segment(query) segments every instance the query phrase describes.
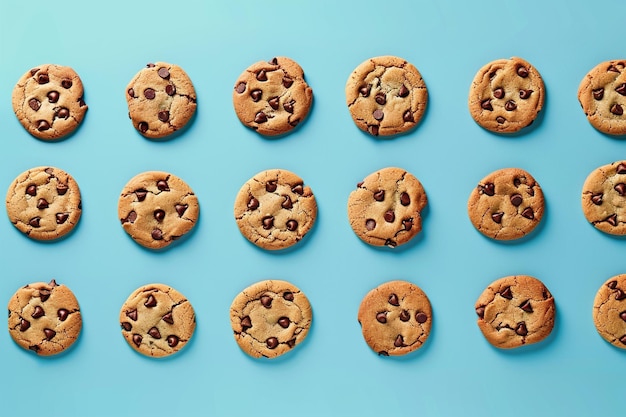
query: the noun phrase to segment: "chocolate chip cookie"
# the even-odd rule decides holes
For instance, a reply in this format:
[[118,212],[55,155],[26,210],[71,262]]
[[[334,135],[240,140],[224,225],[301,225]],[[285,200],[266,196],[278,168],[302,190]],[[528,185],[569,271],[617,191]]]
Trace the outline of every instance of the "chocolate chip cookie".
[[311,229],[315,222],[317,214],[317,205],[315,197],[310,187],[298,176],[290,171],[279,169],[270,169],[257,174],[246,182],[237,194],[234,206],[234,213],[237,224],[243,236],[255,245],[268,250],[279,250],[292,246],[301,240]]
[[578,91],[578,99],[587,118],[591,125],[601,132],[612,135],[626,135],[626,60],[611,60],[602,62],[589,71],[581,81]]
[[545,88],[541,75],[529,62],[517,57],[513,57],[509,59],[500,59],[490,62],[481,68],[477,73],[471,84],[468,101],[470,114],[479,125],[488,130],[499,133],[512,133],[517,132],[533,123],[542,109],[544,104]]
[[606,281],[599,289],[594,300],[593,311],[593,321],[598,332],[606,341],[619,348],[626,349],[626,274],[622,274],[613,277]]
[[491,173],[481,180],[471,192],[468,203],[468,212],[470,220],[476,229],[484,235],[497,240],[514,240],[528,235],[539,223],[543,216],[545,205],[542,189],[532,176],[527,172],[518,168],[505,168]]
[[588,176],[584,183],[582,190],[582,206],[583,212],[586,218],[595,228],[609,234],[616,235],[626,235],[626,160],[624,161],[618,161],[594,169]]
[[421,183],[415,176],[403,169],[395,167],[388,167],[368,175],[349,196],[347,207],[349,222],[356,235],[365,242],[374,246],[385,246],[393,248],[408,242],[422,230],[422,210],[427,206],[427,195]]
[[524,275],[518,275],[501,278],[491,283],[478,298],[475,305],[475,311],[478,317],[477,323],[486,340],[494,346],[505,349],[514,348],[539,342],[546,338],[551,332],[554,326],[556,311],[554,298],[543,283],[536,278]]
[[8,327],[10,335],[19,346],[43,356],[55,355],[69,348],[78,338],[82,328],[82,318],[78,302],[72,291],[64,285],[60,285],[53,279],[49,283],[39,282],[29,284],[16,291],[9,301],[8,306]]
[[380,56],[368,59],[355,68],[348,79],[345,88],[346,102],[354,123],[362,130],[374,136],[390,136],[409,131],[419,123],[425,112],[428,100],[428,93],[426,85],[420,73],[414,65],[401,58],[393,56]]
[[147,138],[163,138],[183,128],[189,122],[196,110],[197,102],[195,89],[189,76],[180,66],[163,62],[150,63],[136,74],[127,86],[126,91],[126,97],[130,118],[136,130]]
[[54,167],[36,167],[22,173],[11,183],[6,196],[6,208],[9,219],[20,232],[35,240],[53,240],[66,235],[75,227],[81,216],[82,210],[80,190],[74,178],[64,171]]
[[298,63],[288,57],[276,57],[268,62],[262,61],[254,63],[241,74],[235,84],[233,94],[233,102],[236,114],[240,121],[246,126],[265,136],[275,136],[289,132],[305,120],[311,107],[313,98],[313,91],[304,79],[304,71]]
[[131,294],[122,306],[119,318],[123,337],[134,350],[144,355],[154,357],[162,357],[171,355],[179,351],[188,344],[195,330],[196,325],[195,312],[189,300],[176,290],[164,284],[155,283],[140,287]]
[[151,249],[162,249],[192,230],[198,220],[199,212],[199,205],[198,200],[192,189],[180,178],[170,173],[158,171],[148,171],[139,174],[130,180],[123,189],[118,202],[118,216],[124,229],[138,244]]
[[84,91],[82,81],[76,72],[70,67],[52,64],[46,64],[31,69],[22,76],[15,86],[12,95],[12,103],[15,114],[22,125],[31,135],[44,140],[52,140],[61,138],[73,132],[83,120],[88,108],[84,100]]
[[249,355],[255,358],[263,357],[274,358],[289,352],[306,338],[312,322],[312,310],[309,301],[303,292],[291,283],[279,280],[265,280],[256,283],[245,289],[234,298],[230,310],[230,317],[235,339],[240,348]]
[[360,323],[364,339],[371,349],[383,356],[395,356],[407,354],[420,348],[429,337],[432,324],[432,310],[429,300],[424,292],[416,285],[405,281],[396,280],[384,283],[370,291],[363,299],[360,305],[358,313],[358,322]]

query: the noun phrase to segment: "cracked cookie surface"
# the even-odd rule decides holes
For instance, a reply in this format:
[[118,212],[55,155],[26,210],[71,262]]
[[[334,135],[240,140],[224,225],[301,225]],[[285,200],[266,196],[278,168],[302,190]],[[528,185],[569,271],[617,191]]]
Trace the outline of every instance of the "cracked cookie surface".
[[138,244],[151,249],[158,249],[166,247],[192,230],[198,220],[199,212],[199,205],[198,200],[192,189],[180,178],[170,173],[159,171],[148,171],[139,174],[131,179],[122,190],[118,203],[118,216],[124,229]]
[[126,97],[130,118],[136,130],[147,138],[163,138],[183,128],[189,122],[196,110],[197,100],[195,89],[189,76],[180,66],[163,62],[156,62],[149,64],[137,73],[127,86],[126,91]]
[[484,235],[497,240],[512,240],[526,236],[537,226],[542,219],[545,207],[544,195],[540,186],[528,172],[518,168],[505,168],[491,173],[481,180],[471,193],[468,202],[468,213],[470,220],[476,229]]
[[78,302],[75,296],[67,286],[58,284],[53,278],[49,283],[39,282],[29,284],[16,291],[9,301],[8,306],[8,326],[10,335],[19,346],[43,356],[55,355],[69,348],[78,338],[82,328],[82,318]]
[[268,62],[262,61],[254,63],[243,72],[236,81],[233,92],[233,102],[236,114],[242,124],[265,136],[274,136],[284,134],[290,131],[305,120],[311,107],[313,98],[313,91],[304,78],[304,72],[298,63],[288,57],[276,57]]
[[374,136],[389,136],[409,131],[419,124],[425,112],[428,100],[428,93],[426,85],[420,73],[415,66],[401,58],[393,56],[380,56],[368,59],[355,68],[347,80],[345,89],[347,105],[353,120],[358,128]]
[[74,178],[64,171],[54,167],[36,167],[22,173],[11,183],[6,196],[6,208],[9,219],[17,229],[29,237],[36,240],[53,240],[66,235],[75,227],[81,216],[81,195],[79,187]]
[[543,283],[536,278],[524,275],[503,277],[491,283],[483,292],[475,303],[475,311],[478,317],[477,324],[487,341],[496,347],[506,349],[514,348],[539,342],[546,338],[551,332],[554,326],[556,311],[554,298]]
[[22,126],[32,135],[42,140],[52,140],[62,138],[75,130],[83,120],[88,107],[85,103],[83,84],[77,73],[70,67],[51,64],[46,64],[31,69],[23,75],[17,83],[12,94],[12,103],[14,112]]
[[472,117],[479,125],[488,130],[499,133],[513,133],[519,131],[533,123],[542,109],[544,104],[545,88],[541,75],[529,62],[517,57],[513,57],[509,59],[501,59],[490,62],[481,68],[474,77],[469,92],[469,110]]
[[580,83],[578,91],[578,99],[585,114],[591,125],[601,132],[612,135],[626,135],[626,60],[612,60],[602,62],[588,72]]
[[594,169],[588,176],[583,184],[582,193],[582,206],[583,212],[587,220],[596,228],[606,233],[616,235],[626,235],[626,160],[624,161],[617,161]]
[[358,321],[361,326],[363,337],[370,348],[380,355],[387,356],[397,356],[407,354],[420,348],[426,341],[430,334],[432,323],[432,312],[431,305],[425,293],[416,285],[406,281],[396,280],[384,283],[373,289],[363,298],[358,311]]
[[195,312],[189,300],[176,290],[169,286],[158,283],[154,283],[137,288],[126,300],[121,309],[119,319],[123,337],[134,350],[144,355],[154,357],[162,357],[171,355],[183,349],[188,343],[193,335],[196,325]]
[[280,280],[265,280],[256,283],[246,288],[234,298],[230,310],[230,317],[235,339],[240,348],[249,355],[256,358],[262,357],[274,358],[289,352],[306,338],[312,322],[312,310],[308,299],[301,290],[289,282]]
[[395,167],[387,167],[368,175],[349,196],[347,205],[348,219],[353,230],[360,239],[373,246],[385,246],[393,248],[408,242],[422,230],[422,210],[427,206],[427,195],[420,181],[413,175],[405,170]]
[[609,279],[600,287],[594,299],[593,312],[593,318],[594,324],[598,332],[606,341],[619,348],[626,349],[626,274],[620,274]]
[[241,188],[236,197],[234,207],[234,215],[241,234],[252,243],[264,249],[273,250],[285,249],[299,242],[311,229],[315,222],[317,214],[317,205],[315,197],[310,187],[298,176],[292,172],[280,169],[271,169],[260,172],[246,182]]

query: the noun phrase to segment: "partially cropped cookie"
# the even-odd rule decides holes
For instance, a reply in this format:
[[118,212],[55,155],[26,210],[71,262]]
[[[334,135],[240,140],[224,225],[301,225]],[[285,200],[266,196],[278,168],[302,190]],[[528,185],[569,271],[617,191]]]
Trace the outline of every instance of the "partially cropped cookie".
[[84,91],[82,81],[78,75],[71,67],[52,64],[45,64],[31,69],[24,74],[17,83],[13,91],[12,98],[13,109],[20,123],[30,134],[40,139],[47,140],[59,139],[73,132],[82,121],[88,108],[84,100]]
[[580,83],[578,91],[578,99],[588,120],[593,127],[604,133],[612,135],[626,135],[626,60],[611,60],[602,62],[588,72]]
[[78,302],[74,294],[67,286],[58,284],[54,279],[48,283],[38,282],[29,284],[16,291],[9,301],[8,306],[8,326],[10,335],[17,344],[22,347],[43,356],[55,355],[69,348],[78,338],[82,328],[82,318]]
[[539,342],[546,338],[551,332],[554,326],[556,311],[554,298],[544,284],[536,278],[524,275],[518,275],[501,278],[493,282],[485,289],[476,302],[475,311],[478,317],[477,324],[487,341],[496,347],[506,349],[515,348]]
[[420,348],[429,337],[432,324],[432,310],[428,297],[417,285],[404,281],[396,280],[384,283],[370,291],[362,300],[358,313],[358,321],[361,326],[363,337],[370,348],[380,355],[387,356],[397,356],[407,354]]
[[289,282],[280,280],[265,280],[256,283],[246,288],[234,298],[230,310],[230,317],[235,339],[240,348],[249,355],[256,358],[262,357],[274,358],[291,351],[306,338],[312,322],[312,310],[308,299],[301,290]]
[[66,236],[77,224],[82,214],[81,194],[78,185],[72,176],[61,169],[43,166],[29,169],[18,176],[9,187],[6,197],[6,208],[9,219],[20,232],[35,240],[51,240]]
[[594,169],[588,176],[583,184],[582,193],[582,209],[586,218],[595,228],[609,234],[616,235],[626,235],[626,160],[622,161],[617,161]]
[[510,240],[522,238],[535,229],[542,219],[545,207],[544,195],[541,188],[534,178],[527,172],[518,168],[505,168],[491,173],[482,179],[472,191],[468,201],[468,212],[470,220],[476,229],[484,235],[497,240]]
[[140,287],[131,294],[122,306],[119,317],[122,334],[129,345],[136,351],[144,355],[152,357],[162,357],[171,355],[179,351],[187,345],[195,331],[196,321],[194,309],[188,299],[178,291],[164,284],[155,283]]
[[427,195],[421,183],[415,176],[403,169],[395,167],[388,167],[370,174],[361,182],[357,184],[357,188],[349,195],[347,207],[349,222],[356,235],[365,242],[374,246],[385,246],[393,248],[408,242],[422,230],[422,210],[427,206]]
[[315,197],[310,187],[297,175],[287,170],[279,169],[271,169],[260,172],[250,179],[242,186],[235,199],[234,210],[235,219],[242,235],[252,243],[264,249],[273,250],[283,249],[292,246],[304,238],[314,225],[317,214],[317,205]]
[[594,300],[593,311],[593,321],[598,332],[606,341],[619,348],[626,349],[626,274],[621,274],[611,278],[604,283],[599,289]]
[[409,131],[419,123],[425,112],[428,100],[428,93],[426,85],[418,69],[412,64],[401,58],[393,56],[377,56],[369,59],[358,65],[348,78],[345,89],[347,105],[353,120],[358,128],[374,136],[389,136]]
[[265,136],[274,136],[284,134],[289,132],[305,120],[311,108],[313,97],[313,91],[304,79],[304,71],[298,63],[288,57],[275,57],[269,62],[263,61],[257,62],[248,67],[239,77],[235,83],[233,94],[233,102],[236,114],[240,121],[246,126]]
[[156,171],[148,171],[139,174],[131,179],[122,190],[118,203],[118,216],[124,229],[138,244],[151,249],[160,249],[166,247],[192,230],[198,220],[199,212],[199,205],[197,197],[189,185],[180,178],[168,172]]
[[534,122],[543,107],[545,94],[545,87],[541,76],[537,69],[528,62],[518,57],[507,59],[499,59],[488,63],[479,70],[472,81],[469,93],[469,110],[472,117],[479,125],[488,130],[499,133],[514,133],[528,126]]
[[185,127],[196,111],[197,101],[195,89],[190,78],[184,70],[178,65],[162,62],[158,62],[149,64],[135,75],[126,88],[126,97],[130,118],[136,130],[147,138],[163,138]]

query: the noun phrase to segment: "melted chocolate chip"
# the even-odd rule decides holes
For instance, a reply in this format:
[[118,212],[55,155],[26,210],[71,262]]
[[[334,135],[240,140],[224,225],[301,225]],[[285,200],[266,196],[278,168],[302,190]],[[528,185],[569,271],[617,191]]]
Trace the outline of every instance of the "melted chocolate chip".
[[398,296],[394,293],[390,295],[388,299],[389,304],[393,305],[394,306],[398,306],[400,305]]
[[170,191],[169,186],[166,180],[158,180],[156,184],[157,188],[161,191]]
[[401,196],[400,197],[400,202],[402,206],[406,206],[410,205],[411,200],[410,195],[406,192],[402,192]]
[[272,303],[273,299],[268,295],[264,295],[260,297],[260,301],[262,305],[266,308],[271,308]]
[[259,200],[254,197],[251,197],[248,202],[247,207],[250,210],[256,210],[259,206]]
[[594,89],[592,92],[592,94],[595,100],[602,100],[604,95],[604,88],[597,88],[599,89]]
[[283,298],[288,301],[294,301],[294,295],[293,293],[289,291],[285,291],[283,294]]
[[620,313],[620,318],[625,321],[626,321],[626,311],[624,311]]
[[54,103],[58,102],[60,95],[57,91],[52,91],[47,94],[47,97],[50,103]]
[[286,222],[286,226],[287,230],[292,231],[292,232],[297,230],[298,226],[298,222],[295,220],[291,219]]
[[62,107],[64,108],[60,108],[56,113],[57,118],[68,119],[70,114],[69,109]]
[[154,229],[153,229],[151,233],[151,237],[155,240],[162,240],[163,238],[163,233],[160,229],[156,228]]
[[275,349],[279,344],[279,342],[277,338],[275,337],[271,337],[266,340],[266,344],[269,349]]
[[287,76],[284,76],[282,82],[283,86],[286,88],[290,88],[293,84],[294,80]]
[[516,103],[512,100],[510,100],[505,103],[505,109],[508,111],[512,111],[516,109],[517,107]]
[[132,324],[128,322],[124,322],[120,323],[122,329],[126,331],[131,331],[132,329]]
[[383,216],[386,222],[391,223],[393,223],[395,220],[395,214],[393,210],[387,210],[389,211],[385,212],[384,216]]
[[39,292],[39,294],[41,302],[44,302],[48,300],[50,296],[51,292],[50,290],[46,289],[41,289]]
[[503,88],[499,87],[500,88],[496,88],[493,92],[494,97],[497,99],[501,99],[505,96],[505,92]]
[[528,69],[522,66],[521,66],[517,68],[517,73],[520,77],[524,78],[528,77],[529,73]]
[[592,203],[596,205],[602,205],[603,193],[595,193],[597,194],[592,194],[591,199]]
[[303,186],[302,184],[297,184],[290,190],[294,193],[299,195],[303,195],[304,191]]
[[485,110],[492,111],[493,111],[493,107],[491,103],[491,99],[486,99],[481,102],[481,108]]
[[619,174],[626,174],[626,164],[622,163],[619,163],[616,169],[616,172]]
[[618,223],[617,219],[617,215],[615,214],[612,215],[607,217],[604,221],[608,222],[611,225],[615,227]]
[[385,105],[386,103],[386,97],[384,93],[380,92],[378,92],[375,97],[375,101],[380,105]]
[[157,301],[154,295],[150,294],[144,304],[144,306],[149,307],[147,308],[152,308],[157,306]]
[[366,85],[368,86],[363,86],[359,89],[359,93],[364,97],[368,97],[370,94],[371,89],[371,85]]
[[273,216],[267,216],[262,219],[262,225],[263,229],[268,230],[272,228],[274,223],[274,219]]
[[295,100],[290,100],[289,102],[285,102],[283,105],[284,110],[289,113],[292,114],[293,114],[294,110]]
[[410,109],[408,110],[406,110],[403,114],[403,121],[406,122],[414,122],[414,118],[412,113]]
[[252,324],[251,320],[249,316],[245,316],[247,317],[242,318],[241,322],[242,330],[244,331],[250,328],[252,328]]
[[376,320],[381,323],[383,324],[387,323],[387,313],[385,312],[380,312],[376,314]]
[[37,82],[40,84],[45,84],[49,82],[49,78],[48,74],[39,74],[37,78]]
[[519,95],[521,99],[525,100],[529,98],[533,92],[533,90],[525,89],[523,89],[519,91]]
[[135,92],[133,88],[128,88],[127,93],[131,98],[136,98]]
[[622,183],[619,183],[614,186],[614,190],[617,191],[620,196],[624,196],[626,193],[626,184]]
[[136,212],[131,210],[125,219],[121,219],[121,222],[124,223],[134,223],[138,216]]
[[404,230],[409,231],[412,229],[413,225],[413,219],[411,218],[407,219],[404,219],[402,222],[404,229]]
[[132,339],[133,342],[138,348],[141,344],[142,340],[142,336],[138,334],[133,334]]
[[494,196],[495,194],[495,185],[492,183],[486,183],[486,184],[478,186],[479,192],[480,192],[488,196]]
[[612,113],[619,116],[623,115],[623,109],[621,105],[617,104],[613,104],[613,106],[611,106],[610,111]]
[[523,199],[521,195],[519,194],[514,194],[510,196],[510,200],[512,204],[516,207],[520,206],[523,202]]
[[278,324],[282,327],[284,328],[288,328],[291,322],[290,322],[289,318],[283,316],[278,319]]
[[149,128],[149,126],[147,122],[140,122],[138,125],[138,130],[143,133],[147,132]]

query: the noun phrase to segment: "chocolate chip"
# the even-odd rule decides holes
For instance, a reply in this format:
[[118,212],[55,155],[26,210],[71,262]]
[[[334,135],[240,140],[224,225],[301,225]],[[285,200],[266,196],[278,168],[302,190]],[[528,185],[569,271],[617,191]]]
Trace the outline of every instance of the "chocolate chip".
[[146,64],[146,67],[149,68],[154,68],[155,66],[155,64],[153,63],[150,63]]
[[620,196],[624,196],[626,193],[626,184],[622,183],[619,183],[614,186],[614,190],[617,191]]
[[380,121],[384,118],[384,114],[382,110],[378,109],[377,109],[373,112],[372,116],[373,114],[374,119]]
[[386,222],[391,223],[395,221],[395,214],[393,210],[387,210],[389,211],[385,212],[384,216],[383,216]]
[[56,115],[58,118],[67,119],[68,119],[70,114],[69,109],[62,107],[64,108],[60,108],[57,112]]
[[50,129],[50,125],[47,121],[43,120],[39,120],[37,126],[38,131],[44,131]]
[[162,240],[163,238],[163,233],[161,229],[155,228],[151,233],[151,237],[155,240]]
[[615,299],[619,301],[625,299],[626,299],[626,293],[620,289],[617,289]]
[[29,185],[26,189],[26,194],[33,196],[35,196],[37,191],[37,187],[34,185]]
[[413,114],[412,113],[410,109],[408,110],[406,110],[403,114],[403,121],[406,122],[414,122]]
[[37,208],[40,209],[44,209],[49,207],[49,203],[45,200],[46,199],[40,198],[37,203]]
[[365,223],[366,229],[371,231],[372,230],[376,227],[376,221],[373,219],[367,219]]
[[256,210],[259,206],[259,200],[254,197],[251,197],[248,202],[247,204],[247,208],[250,210]]
[[504,298],[509,299],[509,300],[513,298],[513,295],[510,287],[507,287],[500,291],[500,295]]
[[131,98],[136,98],[135,92],[133,88],[128,88],[127,93]]
[[[165,89],[166,94],[167,94],[170,96],[174,96],[176,92],[176,88],[174,85],[170,84],[168,84]],[[245,84],[244,87],[245,89]]]
[[503,88],[499,87],[500,88],[496,88],[493,92],[494,97],[497,99],[501,99],[505,96],[505,92]]
[[399,90],[398,92],[398,96],[404,98],[408,96],[409,95],[409,91],[407,87],[403,84]]
[[291,191],[296,194],[301,195],[303,195],[304,191],[303,185],[302,184],[298,184],[293,187],[292,187]]
[[138,315],[138,313],[136,309],[129,311],[126,312],[126,316],[130,318],[131,320],[136,321],[137,321]]
[[51,291],[47,289],[43,289],[39,291],[40,300],[43,302],[47,301],[49,299],[51,292]]
[[277,181],[275,180],[271,180],[266,183],[265,188],[267,192],[275,192],[277,189]]
[[526,218],[530,220],[533,220],[534,218],[534,212],[532,208],[531,207],[527,207],[522,211],[521,215]]
[[295,220],[291,219],[286,222],[286,226],[287,230],[292,231],[292,232],[297,230],[298,226],[298,222]]
[[519,307],[524,311],[530,313],[534,312],[530,303],[530,300],[525,300]]
[[290,100],[289,102],[285,102],[283,105],[284,110],[293,115],[294,109],[295,100]]
[[285,195],[283,195],[283,202],[281,203],[281,207],[284,209],[291,209],[293,206],[292,202],[289,196]]
[[602,205],[603,193],[595,193],[597,194],[592,194],[591,199],[592,203],[596,205]]
[[141,344],[142,340],[142,336],[138,334],[133,334],[132,339],[133,342],[138,348]]
[[36,228],[40,227],[40,222],[41,218],[39,217],[35,217],[29,220],[29,225],[32,227]]
[[496,119],[496,120],[499,124],[503,124],[507,121],[506,120],[504,117],[500,116],[499,115]]
[[481,319],[484,318],[485,308],[481,306],[481,307],[476,308],[475,311],[476,313]]
[[502,224],[501,223],[504,213],[502,212],[492,213],[491,217],[494,222],[498,224]]
[[410,319],[410,315],[408,311],[403,309],[399,316],[400,320],[404,322],[408,321]]
[[148,131],[149,127],[148,123],[146,122],[141,122],[138,124],[138,128],[140,132],[144,133]]
[[73,84],[71,79],[65,79],[63,80],[62,80],[61,84],[63,88],[67,89],[71,88]]
[[39,74],[37,78],[37,82],[40,84],[45,84],[49,82],[49,76],[46,74]]
[[31,316],[33,318],[39,318],[45,315],[45,312],[41,306],[35,306],[34,310]]
[[610,112],[614,114],[619,116],[623,115],[623,109],[621,105],[617,104],[612,104],[614,105],[610,108]]
[[279,344],[279,342],[277,338],[275,337],[271,337],[266,340],[266,344],[269,349],[275,349]]
[[400,201],[401,205],[406,206],[410,205],[411,200],[410,195],[406,192],[402,192],[401,196],[400,197]]
[[[64,321],[68,318],[69,314],[69,311],[66,309],[62,308],[57,310],[57,315],[60,321]],[[130,330],[129,328],[128,330]],[[130,326],[130,323],[129,324]]]
[[168,184],[166,180],[158,180],[156,184],[157,188],[161,191],[170,191],[169,185]]
[[387,313],[385,312],[380,312],[376,314],[376,320],[381,323],[383,324],[387,323]]
[[150,88],[148,88],[144,90],[144,95],[146,99],[152,100],[156,97],[156,93],[154,89]]
[[262,227],[266,230],[268,230],[272,228],[274,223],[274,219],[273,216],[267,216],[262,219]]
[[281,327],[286,328],[288,328],[290,324],[290,322],[289,318],[282,316],[284,317],[282,317],[278,319],[278,323]]
[[428,316],[424,313],[422,312],[418,312],[420,313],[416,313],[416,321],[419,323],[423,323],[427,321],[428,320]]
[[533,90],[525,89],[521,89],[519,92],[519,94],[520,98],[525,100],[529,98],[533,92]]
[[147,308],[152,308],[157,306],[157,301],[154,295],[150,294],[144,304],[144,306],[149,307]]
[[266,308],[270,308],[273,300],[269,295],[262,295],[260,299],[261,304]]
[[400,347],[404,346],[404,340],[402,335],[398,335],[395,340],[394,342],[394,346],[396,347]]
[[188,207],[188,205],[186,204],[176,204],[175,207],[175,209],[180,218],[181,217],[182,217],[186,211]]
[[257,89],[250,91],[250,95],[253,101],[254,102],[258,102],[262,97],[262,90],[258,89]]
[[525,336],[529,333],[528,332],[527,328],[524,322],[522,322],[518,324],[515,330],[516,334],[520,335],[521,336]]
[[131,331],[132,329],[132,324],[128,322],[124,322],[120,323],[122,329],[126,331]]
[[517,68],[517,73],[520,77],[524,78],[528,77],[529,73],[529,72],[525,67],[521,66]]
[[279,106],[279,98],[277,97],[273,97],[268,100],[268,104],[273,108],[271,109],[278,110]]
[[485,110],[493,111],[493,107],[491,103],[491,99],[486,99],[481,102],[481,108]]
[[148,333],[152,338],[159,339],[161,338],[161,335],[159,331],[156,327],[151,327],[153,328],[149,329]]
[[32,76],[33,76],[41,69],[37,68],[34,68],[30,70],[31,77]]
[[144,201],[147,195],[147,191],[144,189],[139,189],[141,190],[137,190],[134,192],[139,202],[140,202]]
[[294,295],[293,293],[289,291],[285,291],[283,294],[283,298],[286,300],[291,302],[294,301]]
[[38,111],[41,106],[41,105],[40,101],[35,98],[31,98],[28,103],[30,108],[35,111]]
[[626,83],[623,83],[616,88],[615,89],[616,92],[623,96],[626,96]]
[[479,192],[480,192],[487,195],[488,196],[494,196],[495,194],[495,185],[492,183],[486,183],[483,185],[479,185],[478,188]]
[[371,89],[371,85],[366,85],[368,86],[362,86],[359,90],[360,94],[364,97],[368,97],[370,95]]
[[290,88],[293,84],[294,80],[287,76],[284,76],[282,82],[283,86],[286,88]]
[[378,92],[375,97],[375,101],[380,105],[385,105],[386,103],[386,97],[384,93],[380,92]]
[[512,100],[510,100],[505,103],[505,109],[508,111],[512,111],[516,109],[517,107],[516,103]]
[[241,321],[242,330],[244,331],[250,328],[252,328],[252,324],[251,320],[249,316],[245,316]]
[[400,305],[398,296],[394,293],[393,293],[389,296],[388,300],[389,304],[390,304],[394,306],[398,306]]
[[134,222],[137,218],[137,214],[134,210],[130,212],[129,213],[125,219],[121,219],[121,222],[124,223],[134,223]]
[[625,321],[626,321],[626,311],[624,311],[620,313],[620,318]]
[[60,95],[57,91],[52,91],[47,94],[48,99],[50,103],[54,103],[58,102]]
[[626,345],[626,335],[623,336],[619,339],[622,344]]
[[22,332],[26,331],[29,327],[30,329],[30,322],[22,318],[20,321],[20,325],[19,330]]
[[166,122],[169,120],[170,115],[169,111],[165,110],[163,110],[158,112],[158,118],[160,121],[165,123]]
[[162,222],[164,220],[165,216],[165,211],[160,209],[158,209],[153,212],[154,217],[158,222]]
[[404,219],[402,222],[404,229],[404,230],[409,231],[412,229],[413,225],[413,219],[411,218],[407,219]]
[[275,58],[271,58],[273,59],[269,61],[268,62],[273,65],[278,65],[278,61],[277,57],[273,57]]
[[615,214],[612,215],[607,217],[604,221],[608,222],[609,224],[613,226],[617,226],[618,222],[617,221],[617,215]]
[[170,73],[168,69],[164,67],[160,67],[157,72],[160,77],[164,79],[168,79],[170,77]]
[[592,92],[592,94],[595,100],[602,100],[602,99],[604,95],[604,88],[597,88],[599,89],[594,89]]
[[368,130],[372,135],[377,136],[379,135],[379,126],[377,125],[370,125],[372,126],[368,126]]
[[256,78],[259,81],[266,81],[268,80],[267,76],[266,71],[262,69],[257,73]]
[[516,207],[520,206],[523,202],[523,199],[521,195],[519,194],[514,194],[510,196],[510,200],[512,204]]
[[172,311],[171,311],[162,316],[162,320],[171,325],[175,324],[174,323]]
[[259,124],[267,122],[267,120],[268,120],[266,115],[264,112],[260,111],[255,116],[254,122]]
[[396,242],[391,239],[387,239],[385,242],[385,246],[390,247],[388,248],[393,248],[397,247],[397,242]]
[[56,335],[56,333],[54,330],[47,328],[46,327],[43,331],[46,339],[47,341],[51,341]]
[[611,289],[615,289],[617,286],[617,281],[614,280],[609,282],[605,285]]
[[619,163],[616,169],[616,172],[619,174],[626,174],[626,164],[622,163]]

